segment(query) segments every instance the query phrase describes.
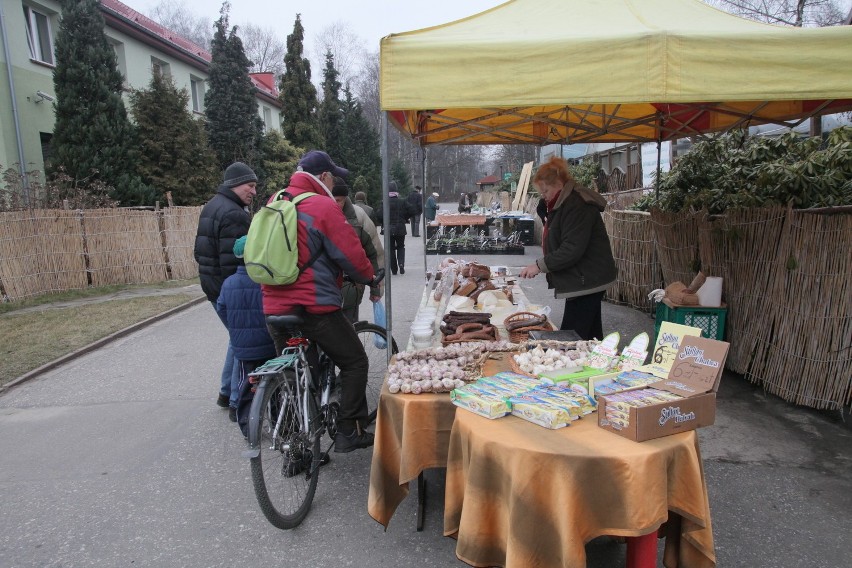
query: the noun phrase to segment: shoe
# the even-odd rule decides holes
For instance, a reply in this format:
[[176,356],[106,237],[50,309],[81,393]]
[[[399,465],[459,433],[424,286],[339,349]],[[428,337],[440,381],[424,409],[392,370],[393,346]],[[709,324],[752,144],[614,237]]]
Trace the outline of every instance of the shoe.
[[216,403],[219,407],[226,408],[230,407],[229,406],[229,396],[219,394]]
[[236,408],[234,407],[229,407],[229,411],[228,413],[230,421],[235,422],[237,422],[237,417]]
[[399,268],[400,274],[405,274],[405,271],[403,267],[401,267]]
[[392,275],[396,275],[397,273],[397,271],[396,270],[392,270]]
[[335,436],[335,440],[334,449],[335,453],[348,453],[357,449],[363,449],[373,446],[374,442],[374,434],[370,432],[364,431],[358,428],[347,434],[339,430]]

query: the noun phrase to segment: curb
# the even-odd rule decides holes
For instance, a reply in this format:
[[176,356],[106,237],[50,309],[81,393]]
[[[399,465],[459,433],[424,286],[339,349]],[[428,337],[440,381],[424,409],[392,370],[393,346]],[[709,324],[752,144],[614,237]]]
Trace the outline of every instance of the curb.
[[79,357],[145,327],[208,300],[203,295],[198,298],[193,299],[159,314],[146,319],[113,333],[90,344],[58,358],[22,375],[0,387],[0,394],[39,375]]

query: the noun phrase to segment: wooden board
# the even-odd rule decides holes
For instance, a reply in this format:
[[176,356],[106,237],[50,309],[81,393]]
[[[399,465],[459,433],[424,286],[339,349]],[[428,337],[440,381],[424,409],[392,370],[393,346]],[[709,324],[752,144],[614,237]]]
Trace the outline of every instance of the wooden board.
[[512,210],[515,211],[521,210],[526,201],[533,163],[532,161],[524,164],[520,175],[515,198],[512,204]]

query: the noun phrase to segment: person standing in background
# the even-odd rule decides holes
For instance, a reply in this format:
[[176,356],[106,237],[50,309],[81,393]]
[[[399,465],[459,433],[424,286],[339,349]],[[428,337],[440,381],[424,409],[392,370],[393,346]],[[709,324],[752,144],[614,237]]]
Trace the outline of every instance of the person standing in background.
[[412,236],[419,237],[420,223],[421,217],[423,210],[423,196],[420,186],[415,186],[414,190],[408,196],[407,201],[415,213],[411,218],[411,222]]
[[616,281],[617,271],[605,226],[601,214],[608,203],[600,194],[583,186],[574,180],[564,159],[554,156],[539,168],[532,181],[547,206],[547,221],[542,238],[544,255],[521,271],[520,278],[532,278],[542,272],[546,274],[548,287],[555,290],[555,298],[565,298],[564,315],[560,330],[573,330],[583,339],[603,338],[601,303],[606,289]]
[[[257,176],[249,166],[241,162],[235,162],[225,170],[223,182],[211,200],[202,208],[194,248],[194,257],[199,267],[199,278],[202,289],[215,310],[223,281],[236,272],[239,262],[233,252],[235,241],[241,237],[247,235],[251,219],[248,208],[256,194]],[[229,340],[221,378],[217,403],[220,407],[229,408],[229,417],[236,422],[239,376],[232,346]]]
[[460,196],[458,208],[458,213],[471,213],[472,203],[471,197],[467,192],[462,192]]
[[370,219],[374,224],[377,224],[377,220],[376,215],[373,208],[367,204],[366,199],[366,193],[360,191],[355,194],[353,204],[359,207],[365,211]]
[[389,219],[385,221],[380,208],[377,215],[384,231],[390,231],[390,265],[392,274],[396,276],[397,272],[405,275],[405,247],[406,225],[413,215],[413,209],[408,202],[399,198],[398,187],[395,181],[389,181]]
[[433,192],[428,198],[426,202],[425,209],[425,219],[428,224],[436,219],[438,208],[437,199],[440,195],[436,192]]
[[[343,178],[335,175],[332,195],[344,214],[348,223],[352,226],[359,238],[361,245],[372,265],[375,273],[384,266],[384,250],[375,225],[364,210],[353,204],[349,198],[349,187]],[[346,280],[342,285],[342,310],[344,314],[353,324],[359,320],[359,309],[364,295],[365,285]],[[378,285],[370,289],[370,300],[374,303],[380,300],[382,295],[382,285]]]

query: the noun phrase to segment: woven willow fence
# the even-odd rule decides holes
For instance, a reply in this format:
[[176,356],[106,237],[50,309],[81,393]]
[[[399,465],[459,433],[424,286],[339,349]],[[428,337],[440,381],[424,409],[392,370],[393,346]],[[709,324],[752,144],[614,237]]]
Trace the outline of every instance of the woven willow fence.
[[839,209],[834,213],[768,208],[734,211],[714,218],[701,214],[674,215],[654,213],[651,217],[656,237],[660,263],[666,285],[678,279],[688,284],[695,273],[693,262],[697,254],[705,274],[724,277],[724,299],[728,306],[726,339],[731,345],[726,367],[788,401],[819,409],[839,409],[852,403],[852,213]]
[[35,210],[0,213],[0,290],[8,302],[43,294],[104,285],[154,282],[195,277],[198,270],[192,255],[200,207],[173,207],[157,211],[114,209],[67,211],[63,210]]

